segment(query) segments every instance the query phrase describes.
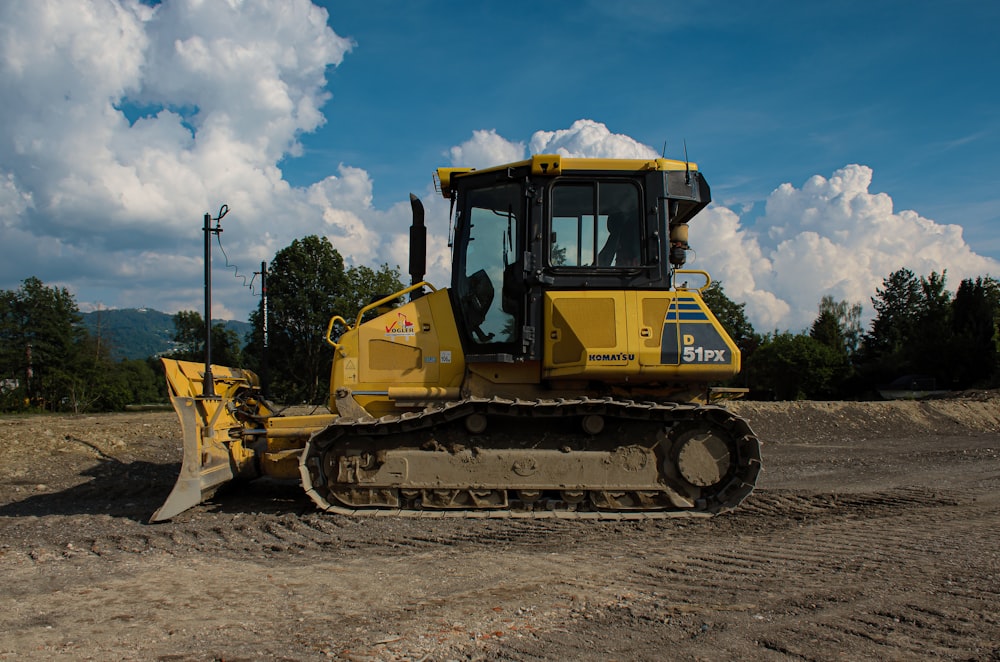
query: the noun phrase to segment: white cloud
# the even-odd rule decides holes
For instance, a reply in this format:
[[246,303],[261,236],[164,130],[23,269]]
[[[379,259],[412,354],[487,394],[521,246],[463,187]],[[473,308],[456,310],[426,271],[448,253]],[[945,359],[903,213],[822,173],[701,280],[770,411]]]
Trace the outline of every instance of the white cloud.
[[[530,139],[529,150],[531,154],[560,154],[567,157],[642,158],[655,158],[659,155],[651,148],[625,135],[611,133],[603,123],[587,119],[582,119],[574,122],[569,129],[550,131],[536,131]],[[449,150],[453,166],[481,168],[525,159],[525,145],[521,142],[513,142],[504,138],[491,129],[474,131],[471,139]]]
[[[168,311],[201,307],[201,216],[227,202],[232,212],[222,221],[222,243],[246,275],[295,238],[325,232],[350,263],[407,267],[408,201],[397,201],[384,210],[373,208],[374,183],[367,172],[344,162],[334,174],[305,188],[293,187],[284,179],[278,163],[301,152],[300,137],[324,124],[323,107],[332,97],[326,81],[327,68],[340,65],[354,45],[327,26],[327,13],[306,0],[244,0],[237,2],[166,0],[152,8],[135,0],[38,0],[0,3],[0,142],[0,288],[10,288],[29,275],[76,292],[80,306],[152,306]],[[764,214],[750,223],[735,210],[714,204],[692,223],[693,267],[710,270],[734,300],[744,301],[756,327],[801,329],[811,322],[822,294],[864,303],[886,275],[905,265],[921,275],[947,268],[952,289],[962,277],[1000,272],[998,262],[975,254],[963,240],[961,228],[934,222],[911,211],[895,212],[889,195],[870,192],[872,173],[866,166],[849,165],[827,178],[816,174],[799,187],[785,182],[767,198]],[[569,156],[655,158],[657,151],[596,121],[582,118],[566,129],[536,132],[525,142],[505,138],[493,130],[480,130],[448,152],[454,165],[482,167],[523,159],[526,153],[557,153]],[[428,279],[439,285],[447,283],[450,261],[447,200],[431,195],[424,198],[429,236]],[[243,317],[257,302],[233,279],[215,279],[217,313]]]
[[481,169],[495,165],[519,161],[525,158],[525,147],[523,143],[510,142],[498,135],[495,130],[475,130],[471,139],[450,149],[451,163],[457,167],[469,167]]
[[532,137],[530,143],[531,154],[549,154],[554,153],[569,157],[638,158],[655,158],[660,155],[649,146],[644,145],[625,135],[611,133],[604,124],[588,119],[576,120],[569,129],[553,131],[537,131]]
[[12,174],[8,174],[0,180],[0,227],[13,225],[13,220],[24,214],[33,204],[31,194],[20,190],[16,183]]
[[870,298],[886,276],[904,266],[921,275],[947,270],[949,284],[953,290],[963,278],[1000,273],[1000,262],[975,254],[962,238],[962,227],[937,223],[912,211],[895,212],[889,194],[870,192],[872,169],[862,165],[849,165],[837,171],[828,179],[815,174],[799,189],[788,183],[782,184],[768,196],[764,216],[756,220],[751,231],[733,228],[733,211],[713,206],[692,222],[691,239],[706,267],[724,281],[726,292],[736,300],[745,300],[752,320],[761,330],[780,329],[802,330],[814,321],[821,296],[828,294],[839,300],[863,303],[868,317],[872,314]]
[[763,331],[771,328],[789,315],[791,308],[788,302],[781,299],[772,292],[759,287],[760,279],[773,272],[773,262],[764,253],[755,236],[742,227],[739,216],[725,207],[711,206],[691,221],[690,238],[693,250],[686,268],[703,269],[709,271],[714,279],[723,282],[725,292],[732,300],[747,303],[747,312],[756,327],[763,326]]
[[[340,235],[356,237],[363,222],[309,202],[310,192],[290,188],[276,165],[281,158],[299,150],[298,137],[324,123],[321,108],[327,99],[325,68],[340,64],[353,45],[326,26],[327,13],[306,0],[246,0],[239,3],[168,0],[152,8],[133,0],[38,0],[0,4],[0,88],[12,91],[0,107],[0,238],[7,254],[0,272],[0,286],[9,287],[29,274],[67,283],[71,289],[111,288],[124,282],[158,300],[157,290],[182,288],[181,281],[198,273],[183,267],[185,255],[199,255],[200,216],[226,201],[235,213],[222,222],[234,230],[222,236],[233,254],[267,257],[295,237],[298,230],[320,231],[326,218]],[[145,249],[152,244],[168,259],[155,261]],[[56,254],[61,264],[47,263],[44,256]],[[341,194],[336,203],[350,210]],[[370,244],[358,256],[368,257]],[[366,206],[363,198],[352,207]]]
[[[723,281],[725,291],[734,301],[745,302],[748,315],[759,331],[806,329],[815,318],[820,298],[828,294],[839,300],[862,303],[870,317],[870,298],[885,277],[899,268],[908,267],[920,276],[947,269],[949,284],[953,290],[963,278],[1000,273],[1000,262],[975,254],[962,238],[962,227],[937,223],[912,211],[895,212],[889,194],[870,192],[873,171],[864,165],[848,165],[827,178],[815,174],[799,188],[784,182],[767,197],[764,214],[748,227],[736,211],[713,204],[692,221],[690,233],[693,250],[688,266],[708,270],[715,279]],[[576,121],[569,129],[536,132],[529,141],[530,153],[558,153],[570,157],[656,158],[656,151],[625,135],[613,134],[604,124],[586,119]],[[484,155],[482,162],[471,159],[470,164],[485,165],[521,158],[521,145],[490,132],[475,132],[473,138],[452,150],[452,155]]]

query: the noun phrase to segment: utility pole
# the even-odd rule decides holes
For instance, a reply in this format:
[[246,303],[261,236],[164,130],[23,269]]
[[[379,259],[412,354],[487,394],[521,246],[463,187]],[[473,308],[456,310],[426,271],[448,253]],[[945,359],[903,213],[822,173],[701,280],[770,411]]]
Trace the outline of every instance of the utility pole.
[[[205,271],[204,276],[205,298],[205,365],[202,398],[218,398],[215,392],[214,381],[211,365],[212,302],[211,297],[211,237],[222,233],[221,220],[228,212],[228,205],[223,205],[217,218],[213,219],[209,213],[204,214],[204,259]],[[211,224],[212,220],[217,221],[214,229]]]
[[268,385],[269,381],[268,370],[269,324],[268,298],[267,295],[267,265],[266,261],[262,261],[260,274],[261,278],[261,327],[262,335],[261,358],[261,393],[265,400],[268,396]]
[[29,403],[32,398],[33,392],[32,390],[33,386],[33,376],[32,349],[32,343],[28,342],[26,346],[26,356],[27,364],[25,376],[26,377],[25,384],[26,389],[25,390],[27,397],[26,399]]

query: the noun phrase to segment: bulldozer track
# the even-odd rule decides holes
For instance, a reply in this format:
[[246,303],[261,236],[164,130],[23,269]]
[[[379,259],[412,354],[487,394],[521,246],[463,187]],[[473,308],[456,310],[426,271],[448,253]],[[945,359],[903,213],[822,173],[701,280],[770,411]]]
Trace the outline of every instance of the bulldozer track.
[[[592,398],[525,400],[494,397],[490,398],[470,398],[411,413],[353,420],[340,419],[314,435],[303,451],[300,465],[304,490],[323,511],[352,516],[386,517],[549,518],[612,520],[635,520],[714,515],[734,508],[752,492],[761,468],[760,443],[746,421],[722,407],[671,403],[640,402],[610,398]],[[428,446],[427,433],[449,427],[456,428],[474,416],[483,417],[482,421],[502,419],[530,425],[532,421],[556,419],[558,423],[568,423],[588,417],[600,417],[602,429],[606,420],[618,423],[644,423],[667,430],[697,427],[714,430],[725,438],[731,460],[729,467],[717,482],[696,491],[697,495],[688,507],[667,506],[669,489],[651,495],[647,486],[633,491],[637,496],[622,496],[623,490],[588,489],[578,502],[550,498],[541,508],[539,503],[523,503],[514,490],[492,490],[504,493],[498,506],[490,504],[485,507],[420,507],[355,507],[337,502],[332,492],[329,467],[324,471],[324,455],[353,439],[391,439],[393,443],[418,448]],[[503,445],[512,448],[527,448],[538,441],[530,434],[523,437],[531,442],[508,438]],[[614,448],[618,449],[639,441],[652,444],[652,440],[613,439]],[[546,493],[559,492],[560,486],[552,485],[542,488]],[[485,492],[477,485],[454,491]],[[476,439],[463,433],[467,445],[476,445]],[[674,482],[685,482],[682,477],[674,476]],[[625,502],[624,510],[614,507]],[[575,436],[585,438],[587,434],[580,432]]]

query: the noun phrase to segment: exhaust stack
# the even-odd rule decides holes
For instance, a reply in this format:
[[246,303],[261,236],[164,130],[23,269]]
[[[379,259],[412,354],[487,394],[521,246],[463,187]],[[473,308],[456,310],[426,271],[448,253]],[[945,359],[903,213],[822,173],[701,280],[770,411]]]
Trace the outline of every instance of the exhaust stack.
[[[424,279],[426,267],[426,228],[424,222],[424,208],[419,198],[411,193],[410,198],[412,213],[412,223],[410,229],[410,256],[409,271],[411,278],[411,285],[415,285]],[[425,294],[422,287],[410,292],[410,301],[416,300]]]

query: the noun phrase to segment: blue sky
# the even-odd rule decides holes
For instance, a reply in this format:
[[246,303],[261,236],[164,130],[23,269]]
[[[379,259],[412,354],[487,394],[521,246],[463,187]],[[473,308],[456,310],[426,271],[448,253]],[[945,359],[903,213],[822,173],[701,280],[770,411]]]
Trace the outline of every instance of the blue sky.
[[306,156],[283,163],[289,181],[303,186],[325,175],[331,161],[346,161],[366,169],[377,178],[376,199],[398,200],[409,189],[423,185],[431,169],[444,160],[448,147],[466,139],[475,129],[492,128],[510,139],[526,140],[533,131],[566,127],[579,118],[593,118],[644,143],[678,156],[686,139],[690,155],[710,175],[717,200],[725,204],[758,204],[781,182],[800,183],[853,162],[868,165],[876,172],[874,189],[890,193],[898,208],[914,209],[945,223],[965,223],[968,237],[989,254],[1000,258],[1000,235],[991,229],[1000,216],[1000,199],[995,182],[1000,171],[1000,98],[995,80],[1000,74],[1000,3],[972,2],[637,2],[399,2],[376,0],[363,3],[325,3],[334,30],[358,43],[330,78],[333,95],[326,125],[304,140]]
[[[82,309],[146,306],[170,312],[201,307],[201,216],[229,204],[223,239],[228,256],[249,273],[297,237],[323,233],[352,264],[405,264],[409,191],[424,197],[433,241],[430,278],[447,283],[446,206],[431,191],[431,174],[438,165],[488,166],[541,150],[584,156],[649,155],[683,156],[684,142],[712,186],[715,203],[691,225],[697,268],[707,268],[747,310],[758,330],[808,327],[824,294],[866,305],[883,277],[904,265],[921,275],[947,268],[952,291],[965,276],[1000,275],[1000,234],[993,230],[1000,214],[1000,102],[995,81],[1000,60],[1000,4],[985,2],[568,2],[393,1],[221,0],[41,0],[0,6],[0,186],[0,288],[12,288],[29,275],[71,289]],[[244,318],[257,300],[220,266],[215,281],[216,316]]]

